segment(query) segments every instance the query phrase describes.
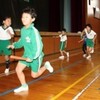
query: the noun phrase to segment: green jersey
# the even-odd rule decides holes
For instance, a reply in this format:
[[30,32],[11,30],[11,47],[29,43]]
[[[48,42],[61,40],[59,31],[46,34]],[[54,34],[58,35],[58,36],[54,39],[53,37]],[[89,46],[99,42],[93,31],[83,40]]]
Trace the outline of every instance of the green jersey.
[[16,42],[14,44],[15,49],[20,48],[24,47],[22,48],[24,48],[24,52],[23,56],[27,58],[30,58],[32,60],[37,58],[41,55],[43,55],[43,51],[42,53],[43,49],[43,46],[42,39],[40,35],[38,30],[35,28],[33,24],[32,24],[27,28],[23,27],[21,30],[21,35],[20,39]]

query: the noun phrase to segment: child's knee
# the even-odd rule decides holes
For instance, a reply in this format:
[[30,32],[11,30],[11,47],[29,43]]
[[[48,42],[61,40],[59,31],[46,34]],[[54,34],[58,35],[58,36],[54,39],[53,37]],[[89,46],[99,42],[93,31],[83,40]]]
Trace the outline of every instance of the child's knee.
[[32,78],[37,78],[38,77],[37,73],[33,74],[35,73],[31,73]]
[[16,73],[20,73],[21,72],[17,66],[15,70]]
[[22,69],[21,68],[17,66],[15,70],[17,74],[22,72]]

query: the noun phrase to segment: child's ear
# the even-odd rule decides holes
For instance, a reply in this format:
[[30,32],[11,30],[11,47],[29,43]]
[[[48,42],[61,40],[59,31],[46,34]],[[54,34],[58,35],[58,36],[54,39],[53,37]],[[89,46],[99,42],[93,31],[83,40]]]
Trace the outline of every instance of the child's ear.
[[33,23],[35,20],[35,18],[33,18],[32,21]]

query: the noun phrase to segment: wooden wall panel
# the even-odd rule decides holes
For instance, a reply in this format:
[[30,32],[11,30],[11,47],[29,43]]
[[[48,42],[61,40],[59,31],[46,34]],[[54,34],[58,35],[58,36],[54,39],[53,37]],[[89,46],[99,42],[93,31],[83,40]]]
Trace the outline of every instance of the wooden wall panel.
[[89,4],[89,0],[85,0],[87,4],[85,5],[87,5],[86,9],[87,7],[86,12],[87,12],[86,16],[87,14],[86,19],[86,23],[90,23],[92,26],[94,31],[97,33],[98,37],[97,38],[99,39],[97,39],[100,44],[100,27],[99,29],[100,25],[100,19],[95,18],[94,16],[93,7],[98,7],[100,10],[100,0],[91,0],[90,6]]
[[[59,53],[59,49],[60,39],[58,36],[58,35],[57,31],[56,33],[48,32],[47,31],[45,35],[45,32],[43,32],[42,36],[41,34],[44,47],[43,50],[45,55],[54,54],[55,53]],[[81,44],[78,44],[79,39],[80,41],[80,36],[74,33],[74,34],[71,35],[71,34],[68,35],[68,39],[67,46],[66,50],[70,50],[68,51],[77,49],[81,48]],[[22,56],[23,54],[23,48],[19,49],[13,50],[13,54],[18,56]],[[14,37],[14,41],[18,41],[20,35],[18,33],[18,35]],[[0,56],[0,63],[5,62],[4,60],[4,56]]]
[[80,36],[68,36],[68,41],[67,46],[68,50],[73,50],[78,49],[82,47],[82,44],[77,42],[80,40]]
[[54,53],[54,38],[52,37],[42,37],[44,47],[43,50],[45,55]]
[[60,38],[55,36],[54,39],[55,37],[54,42],[54,51],[55,53],[59,52],[60,42]]

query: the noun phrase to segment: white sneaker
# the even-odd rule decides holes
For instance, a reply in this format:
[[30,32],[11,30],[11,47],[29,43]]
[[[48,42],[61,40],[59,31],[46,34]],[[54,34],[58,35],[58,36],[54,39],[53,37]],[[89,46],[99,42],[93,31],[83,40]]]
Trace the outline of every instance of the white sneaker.
[[15,93],[18,93],[24,91],[28,91],[29,87],[28,89],[28,86],[24,86],[26,87],[22,86],[14,90]]
[[86,56],[86,54],[83,54],[84,59]]
[[6,68],[4,72],[6,74],[10,73],[9,72],[9,68]]
[[69,52],[66,53],[67,57],[69,57]]
[[64,56],[60,56],[59,59],[64,59]]
[[91,57],[91,55],[90,55],[86,57],[86,59],[90,59]]
[[45,66],[47,70],[51,73],[53,72],[53,68],[50,63],[49,61],[46,61],[44,66]]

